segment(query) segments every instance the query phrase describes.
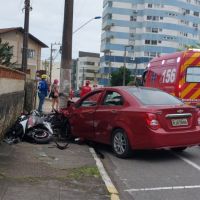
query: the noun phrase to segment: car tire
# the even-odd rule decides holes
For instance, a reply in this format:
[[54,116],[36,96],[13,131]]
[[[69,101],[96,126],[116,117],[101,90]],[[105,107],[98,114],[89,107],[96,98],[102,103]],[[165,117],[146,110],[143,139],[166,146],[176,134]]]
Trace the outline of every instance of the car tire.
[[171,150],[176,152],[180,152],[184,151],[187,147],[177,147],[175,148],[171,148]]
[[113,132],[112,141],[112,147],[113,151],[117,157],[121,158],[125,158],[130,157],[132,151],[131,150],[128,138],[124,130],[122,129],[117,129]]

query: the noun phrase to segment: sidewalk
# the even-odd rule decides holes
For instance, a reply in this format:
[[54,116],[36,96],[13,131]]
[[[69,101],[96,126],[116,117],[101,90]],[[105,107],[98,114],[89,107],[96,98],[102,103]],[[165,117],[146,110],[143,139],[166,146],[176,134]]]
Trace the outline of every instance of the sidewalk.
[[[2,142],[0,145],[0,200],[69,200],[106,200],[111,198],[107,190],[96,166],[96,164],[91,154],[87,145],[69,144],[68,148],[64,150],[57,149],[53,143],[45,145],[30,144],[24,142],[13,145],[8,145]],[[44,111],[50,111],[49,105],[52,103],[46,100]]]

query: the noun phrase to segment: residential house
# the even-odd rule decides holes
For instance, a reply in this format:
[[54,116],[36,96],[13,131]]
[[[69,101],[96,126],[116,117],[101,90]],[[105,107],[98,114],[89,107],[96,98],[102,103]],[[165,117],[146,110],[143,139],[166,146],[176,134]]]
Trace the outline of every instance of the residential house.
[[[15,27],[13,28],[6,28],[0,29],[0,37],[2,40],[2,42],[9,42],[9,46],[13,46],[13,57],[11,61],[12,62],[15,64],[13,66],[18,69],[20,69],[21,68],[22,60],[23,37],[24,29],[20,27]],[[43,48],[47,48],[48,46],[31,34],[29,32],[28,47],[28,52],[27,71],[30,75],[31,80],[32,79],[36,79],[35,78],[36,71],[39,71],[40,70],[41,62],[41,49]]]

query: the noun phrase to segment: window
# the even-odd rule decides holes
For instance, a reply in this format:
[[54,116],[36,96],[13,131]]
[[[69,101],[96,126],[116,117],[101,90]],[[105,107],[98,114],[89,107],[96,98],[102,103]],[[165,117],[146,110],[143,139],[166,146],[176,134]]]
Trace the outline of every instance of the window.
[[153,7],[152,4],[148,4],[148,8],[152,8]]
[[118,106],[123,105],[123,100],[122,96],[118,93],[113,91],[108,91],[106,94],[105,99],[104,97],[103,105],[112,106]]
[[151,57],[156,57],[157,55],[157,53],[155,52],[150,52],[149,55]]
[[154,33],[158,33],[158,28],[152,28],[152,32]]
[[175,97],[165,92],[155,89],[151,89],[133,88],[128,88],[124,90],[126,90],[133,96],[139,100],[142,104],[147,105],[173,105],[182,104],[184,103]]
[[95,62],[91,62],[87,61],[88,62],[84,62],[84,65],[95,65]]
[[135,16],[130,16],[130,21],[137,21],[137,17]]
[[100,92],[96,92],[91,94],[91,95],[87,97],[81,102],[79,106],[83,107],[87,107],[96,106],[98,102],[99,98],[101,95],[101,90]]
[[145,40],[145,44],[150,44],[150,40]]
[[187,68],[186,77],[186,82],[200,83],[200,66],[197,66],[193,67],[195,66],[191,66]]
[[[34,58],[35,56],[35,50],[31,49],[28,49],[27,52],[27,58]],[[21,53],[23,53],[23,48],[21,48]]]
[[186,14],[190,14],[190,10],[186,9],[185,12]]
[[152,16],[147,16],[147,20],[151,20],[152,18]]
[[157,40],[152,40],[151,43],[153,45],[157,45]]
[[112,1],[108,1],[108,7],[112,7]]
[[156,21],[160,20],[159,19],[159,17],[157,16],[153,16],[153,20]]
[[112,19],[112,14],[108,14],[107,19]]
[[35,50],[31,49],[28,49],[27,53],[27,57],[30,58],[34,58],[35,56]]
[[199,12],[194,11],[194,16],[199,16]]
[[198,28],[198,24],[194,23],[193,22],[193,27]]

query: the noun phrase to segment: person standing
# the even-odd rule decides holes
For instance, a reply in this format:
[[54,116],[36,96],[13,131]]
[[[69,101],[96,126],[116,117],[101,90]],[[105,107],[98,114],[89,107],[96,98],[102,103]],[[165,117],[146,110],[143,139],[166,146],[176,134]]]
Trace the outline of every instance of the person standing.
[[72,87],[70,90],[69,97],[71,99],[73,99],[74,95],[74,91]]
[[46,79],[47,79],[47,75],[43,74],[41,77],[41,81],[39,81],[38,90],[39,103],[38,107],[38,111],[41,112],[42,112],[42,108],[45,100],[46,95],[47,97],[48,91],[48,85]]
[[80,97],[82,97],[88,93],[92,90],[90,86],[90,81],[88,80],[86,80],[85,87],[84,85],[81,89]]
[[[51,87],[51,91],[52,103],[52,112],[54,109],[58,110],[59,100],[59,90],[58,81],[59,80],[55,79]],[[55,107],[56,105],[56,109]]]

